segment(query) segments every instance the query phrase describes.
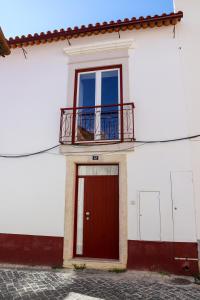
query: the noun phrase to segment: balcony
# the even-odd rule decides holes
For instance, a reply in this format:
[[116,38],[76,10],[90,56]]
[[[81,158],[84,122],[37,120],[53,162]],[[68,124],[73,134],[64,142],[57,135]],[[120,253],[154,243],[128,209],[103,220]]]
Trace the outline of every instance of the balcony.
[[111,143],[124,142],[130,142],[134,141],[134,103],[125,103],[123,104],[112,105],[94,106],[89,106],[69,108],[61,108],[60,131],[60,136],[59,140],[61,144],[65,145],[70,144],[80,144],[103,143],[107,144]]

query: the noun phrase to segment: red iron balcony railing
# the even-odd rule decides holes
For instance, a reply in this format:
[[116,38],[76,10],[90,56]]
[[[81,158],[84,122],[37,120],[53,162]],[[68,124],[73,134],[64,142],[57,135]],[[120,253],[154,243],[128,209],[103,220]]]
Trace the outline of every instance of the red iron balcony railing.
[[134,103],[125,103],[123,104],[112,105],[92,106],[79,107],[69,108],[61,108],[60,131],[60,144],[73,144],[96,143],[128,142],[134,141]]

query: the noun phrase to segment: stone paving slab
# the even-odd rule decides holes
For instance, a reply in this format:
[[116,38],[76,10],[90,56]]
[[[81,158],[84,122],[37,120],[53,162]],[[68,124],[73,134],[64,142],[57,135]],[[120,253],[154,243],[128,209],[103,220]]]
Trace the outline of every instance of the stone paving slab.
[[192,277],[188,278],[190,284],[186,285],[178,285],[173,283],[173,279],[178,276],[168,276],[155,273],[130,271],[118,274],[113,272],[89,270],[80,271],[68,270],[50,270],[18,269],[0,269],[0,299],[13,300],[32,300],[36,299],[41,300],[45,299],[64,300],[118,300],[141,299],[154,300],[163,299],[200,300],[200,286],[194,284],[194,280]]

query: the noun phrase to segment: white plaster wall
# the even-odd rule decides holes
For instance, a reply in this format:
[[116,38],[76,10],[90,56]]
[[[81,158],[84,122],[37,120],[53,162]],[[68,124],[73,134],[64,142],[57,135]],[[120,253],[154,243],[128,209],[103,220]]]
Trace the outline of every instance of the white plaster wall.
[[[26,48],[27,54],[27,60],[25,60],[21,49],[14,50],[10,56],[0,60],[0,82],[1,86],[0,101],[0,153],[12,154],[27,153],[33,152],[56,145],[58,141],[60,108],[66,105],[67,60],[62,51],[64,44],[60,43],[52,45],[46,45],[39,47],[30,47]],[[63,236],[64,230],[65,169],[65,158],[58,155],[42,154],[43,155],[18,159],[8,159],[0,158],[0,233],[11,233],[56,236]],[[56,153],[56,149],[52,152]]]
[[0,214],[0,232],[4,233],[27,234],[49,236],[63,236],[64,228],[64,203],[65,169],[65,161],[63,157],[48,154],[44,154],[33,158],[26,158],[10,160],[0,159],[0,179],[1,183],[0,192],[0,201],[1,205]]
[[68,72],[67,59],[63,52],[64,42],[60,42],[53,44],[48,44],[37,47],[26,47],[27,59],[24,58],[23,53],[21,49],[13,50],[11,55],[5,58],[0,60],[0,76],[1,92],[0,99],[1,103],[0,118],[1,153],[11,153],[32,152],[58,143],[58,136],[60,112],[60,107],[66,106],[67,82],[67,76]]
[[[135,42],[135,49],[131,50],[129,59],[130,63],[129,77],[130,87],[130,99],[134,99],[135,105],[135,131],[137,140],[161,140],[177,138],[188,136],[189,132],[188,127],[188,119],[187,104],[183,101],[184,95],[182,79],[180,75],[180,66],[179,51],[172,27],[167,28],[157,29],[138,32],[134,34]],[[190,141],[165,144],[155,144],[136,147],[134,153],[128,155],[128,178],[129,200],[129,216],[128,220],[129,224],[129,239],[140,239],[139,232],[139,209],[138,205],[139,201],[139,191],[160,191],[161,223],[161,241],[174,241],[174,236],[172,200],[172,185],[170,177],[170,173],[176,171],[188,171],[192,170]],[[191,230],[184,230],[176,237],[176,241],[196,241],[196,231],[193,226]],[[188,213],[186,222],[191,222],[195,224],[195,212],[193,208],[190,214]],[[184,200],[181,207],[183,211],[187,209]],[[194,201],[193,194],[189,200],[192,207]]]
[[[135,113],[135,133],[138,140],[166,139],[185,136],[189,134],[188,125],[187,104],[183,101],[184,95],[182,78],[180,76],[180,63],[177,42],[173,37],[173,26],[152,29],[122,32],[121,38],[133,39],[134,49],[126,53],[118,51],[114,55],[106,52],[100,55],[78,57],[73,61],[68,59],[62,49],[67,46],[67,41],[26,48],[29,57],[25,61],[21,50],[13,50],[12,55],[0,61],[1,102],[0,119],[0,152],[11,153],[31,152],[57,144],[59,128],[59,108],[72,105],[74,81],[74,72],[75,68],[92,67],[123,63],[124,83],[124,98],[127,102],[134,101],[136,106]],[[1,209],[0,214],[0,232],[48,235],[63,235],[64,222],[65,164],[65,158],[61,156],[54,150],[52,155],[46,154],[36,157],[18,160],[10,160],[0,159],[0,182],[4,183],[0,190]],[[192,171],[190,142],[178,142],[171,144],[161,144],[136,147],[134,152],[128,153],[128,239],[139,239],[138,230],[138,192],[147,190],[159,191],[161,195],[161,240],[166,241],[173,241],[173,228],[170,171]],[[75,39],[71,41],[72,45],[85,44],[118,39],[118,34],[107,34],[94,37]],[[193,241],[195,233],[191,233],[184,237],[184,241]],[[189,220],[194,220],[194,213],[189,216]],[[8,217],[9,212],[12,216],[12,223]]]
[[[180,25],[177,29],[176,38],[178,46],[180,49],[180,61],[182,81],[183,82],[184,100],[187,106],[188,116],[189,131],[191,135],[200,134],[200,120],[199,116],[200,108],[200,87],[199,80],[200,60],[199,56],[200,50],[200,38],[199,34],[200,22],[199,14],[200,8],[200,0],[174,0],[175,6],[176,11],[182,10],[184,12],[184,16],[183,20]],[[191,142],[191,147],[193,162],[194,183],[195,193],[196,208],[197,226],[197,236],[199,240],[200,238],[200,166],[200,137],[194,140],[196,141]]]
[[[128,236],[130,240],[140,240],[139,229],[139,191],[156,191],[160,192],[160,202],[161,224],[161,241],[174,241],[173,213],[172,204],[172,185],[170,176],[171,172],[178,171],[187,171],[191,170],[190,153],[190,147],[188,142],[182,142],[179,144],[169,144],[147,145],[136,148],[134,152],[128,155],[128,232]],[[196,240],[196,233],[194,230],[188,231],[183,230],[175,241],[183,241],[188,242]],[[183,225],[188,222],[193,222],[194,218],[194,210],[189,216],[187,213],[187,219]],[[192,208],[194,199],[192,197],[186,201],[190,201]],[[182,210],[186,209],[183,202],[180,208]]]

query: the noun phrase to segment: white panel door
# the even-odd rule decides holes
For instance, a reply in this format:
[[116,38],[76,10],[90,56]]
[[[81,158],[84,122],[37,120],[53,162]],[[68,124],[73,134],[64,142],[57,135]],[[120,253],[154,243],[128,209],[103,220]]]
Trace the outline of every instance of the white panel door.
[[141,240],[152,241],[160,241],[161,239],[161,227],[160,206],[160,193],[158,192],[154,192],[149,191],[145,192],[140,192],[139,195],[139,220],[140,238]]
[[171,172],[172,192],[173,209],[174,227],[174,240],[177,241],[189,242],[190,241],[196,241],[195,219],[194,200],[193,181],[193,177],[192,172],[186,171],[182,172]]

